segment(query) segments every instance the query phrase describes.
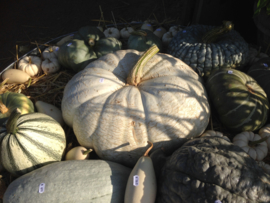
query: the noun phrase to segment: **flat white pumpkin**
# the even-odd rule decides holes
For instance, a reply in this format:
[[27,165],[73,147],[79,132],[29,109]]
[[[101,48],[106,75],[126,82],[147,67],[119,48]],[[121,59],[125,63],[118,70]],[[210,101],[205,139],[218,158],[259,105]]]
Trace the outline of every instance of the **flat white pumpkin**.
[[104,30],[104,34],[106,38],[111,37],[115,37],[113,38],[119,39],[120,37],[120,32],[117,28],[111,27],[112,28],[108,28]]
[[166,29],[162,27],[158,27],[153,33],[161,39],[162,39],[163,35],[166,33]]
[[139,58],[144,53],[133,50],[121,50],[106,55],[91,63],[83,70],[76,74],[66,85],[62,101],[62,111],[64,120],[69,126],[73,127],[74,132],[81,146],[88,148],[93,148],[101,158],[113,161],[127,165],[133,166],[144,152],[147,146],[147,141],[154,143],[155,148],[162,147],[171,147],[178,142],[182,142],[186,138],[198,136],[203,133],[208,124],[210,111],[206,91],[199,76],[190,67],[180,60],[169,55],[159,53],[155,55],[147,62],[142,71],[141,81],[136,87],[127,83],[127,77],[135,65]]
[[268,148],[269,151],[270,149],[270,124],[265,125],[264,127],[260,129],[258,134],[259,134],[262,138],[267,137],[269,138],[266,140]]
[[46,59],[42,62],[41,66],[44,73],[49,74],[55,73],[60,70],[60,65],[57,58],[49,58],[51,59]]
[[33,76],[37,75],[41,70],[41,63],[42,61],[40,57],[34,56],[27,56],[23,58],[19,61],[18,69],[19,69],[27,73],[28,75]]
[[122,29],[121,28],[120,34],[123,39],[128,39],[130,35],[130,33],[134,31],[135,30],[131,27],[126,27]]
[[264,141],[259,143],[252,146],[250,143],[250,142],[257,141],[262,139],[260,135],[256,134],[252,133],[254,132],[246,131],[248,132],[242,132],[236,135],[233,139],[233,144],[234,144],[240,147],[251,157],[255,160],[259,161],[263,160],[266,156],[268,152],[267,143]]
[[47,48],[43,51],[42,55],[43,54],[44,59],[58,58],[57,57],[57,56],[59,48],[58,46],[51,46]]

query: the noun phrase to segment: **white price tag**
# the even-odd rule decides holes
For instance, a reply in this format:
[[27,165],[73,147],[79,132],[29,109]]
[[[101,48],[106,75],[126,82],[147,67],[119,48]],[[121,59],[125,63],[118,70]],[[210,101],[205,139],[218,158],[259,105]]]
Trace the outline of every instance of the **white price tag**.
[[268,64],[264,63],[262,64],[266,67],[268,67]]
[[228,70],[228,74],[232,74],[234,72],[232,70]]
[[45,183],[41,183],[39,186],[39,193],[43,193],[45,190]]
[[105,82],[104,81],[104,78],[100,78],[99,81],[101,83]]
[[139,177],[140,176],[137,175],[133,176],[133,184],[134,186],[138,186],[139,184]]
[[55,51],[58,51],[59,49],[59,47],[57,47],[56,46]]
[[66,45],[69,46],[73,43],[69,43],[69,44]]

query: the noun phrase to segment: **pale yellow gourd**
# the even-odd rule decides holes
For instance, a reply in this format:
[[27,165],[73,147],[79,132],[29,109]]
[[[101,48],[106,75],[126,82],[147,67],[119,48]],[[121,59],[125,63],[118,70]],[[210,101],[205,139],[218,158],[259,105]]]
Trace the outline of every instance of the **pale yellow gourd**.
[[111,37],[115,37],[113,38],[119,39],[120,37],[120,32],[117,28],[111,27],[112,28],[108,28],[104,30],[104,34],[106,38]]
[[251,157],[255,160],[259,161],[263,160],[266,156],[268,152],[267,143],[265,142],[265,138],[261,138],[261,136],[257,134],[253,134],[255,133],[248,131],[246,132],[242,132],[236,135],[233,139],[233,144],[234,144],[240,147]]
[[62,126],[64,125],[64,121],[63,119],[61,110],[59,109],[55,106],[51,104],[41,101],[37,101],[35,104],[36,107],[38,112],[43,113],[53,118],[54,119]]
[[55,73],[60,70],[60,65],[57,58],[48,58],[44,60],[41,65],[42,69],[45,74],[51,74]]
[[89,155],[91,151],[94,151],[91,149],[85,149],[87,148],[80,146],[76,146],[78,147],[75,147],[68,151],[65,157],[65,160],[85,160],[89,158]]
[[148,141],[151,145],[147,150],[143,156],[139,159],[131,172],[128,180],[125,192],[125,198],[124,202],[127,203],[154,203],[156,198],[156,196],[157,186],[155,173],[153,165],[152,160],[148,155],[148,154],[153,147],[152,143]]
[[28,75],[33,76],[37,75],[41,70],[41,63],[42,61],[40,57],[36,56],[27,56],[23,58],[19,61],[18,69],[19,69],[27,73]]
[[7,82],[6,83],[10,84],[14,83],[16,84],[20,84],[24,83],[30,79],[30,76],[28,74],[21,70],[15,69],[9,69],[5,71],[2,75],[2,80],[6,80],[8,78]]
[[268,124],[266,125],[262,128],[260,129],[258,134],[263,138],[265,137],[269,137],[266,139],[268,150],[270,150],[270,124]]

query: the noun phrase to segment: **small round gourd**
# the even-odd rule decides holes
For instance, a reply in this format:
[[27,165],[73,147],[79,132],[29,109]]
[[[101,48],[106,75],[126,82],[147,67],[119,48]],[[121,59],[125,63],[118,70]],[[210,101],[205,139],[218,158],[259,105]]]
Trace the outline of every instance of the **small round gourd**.
[[242,132],[236,135],[233,139],[233,144],[234,144],[242,148],[245,152],[249,154],[249,156],[253,158],[255,160],[259,161],[263,160],[266,156],[268,152],[267,143],[266,143],[264,138],[260,138],[262,137],[257,134],[253,134],[255,133],[248,131],[250,132]]
[[146,22],[142,24],[141,29],[144,30],[150,30],[148,31],[153,32],[153,27],[150,23]]
[[15,84],[21,84],[27,82],[30,78],[30,76],[28,74],[21,70],[17,69],[9,69],[5,71],[2,75],[2,79],[3,81],[7,79],[8,79],[6,83],[10,84],[14,83]]
[[60,70],[60,65],[57,58],[48,58],[44,60],[41,65],[42,69],[45,74],[51,74],[55,73]]
[[179,32],[183,30],[180,26],[172,26],[169,28],[169,32],[171,32],[173,37]]
[[158,27],[153,33],[161,39],[162,39],[163,35],[166,33],[166,29],[163,27]]
[[120,37],[120,32],[118,28],[117,28],[112,27],[108,28],[104,30],[104,34],[106,38],[111,37],[115,37],[113,38],[119,39]]
[[134,31],[135,30],[131,27],[126,27],[120,30],[120,34],[123,39],[128,39],[130,35],[130,33]]
[[57,57],[57,56],[59,48],[58,46],[50,46],[44,50],[42,54],[44,59],[58,58]]
[[27,73],[28,75],[33,76],[37,75],[41,70],[41,62],[42,62],[40,57],[36,56],[27,56],[23,58],[19,61],[18,69],[19,69]]
[[87,148],[80,146],[76,146],[78,147],[75,147],[68,151],[65,157],[65,160],[84,160],[88,159],[91,151],[94,151],[91,149],[85,149]]

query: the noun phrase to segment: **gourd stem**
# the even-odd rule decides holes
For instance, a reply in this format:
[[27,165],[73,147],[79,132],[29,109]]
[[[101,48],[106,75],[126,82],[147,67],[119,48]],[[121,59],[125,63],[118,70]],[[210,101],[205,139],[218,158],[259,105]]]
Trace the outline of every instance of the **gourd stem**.
[[93,149],[89,149],[85,151],[84,150],[83,155],[86,155],[93,151]]
[[32,60],[30,56],[29,57],[29,64],[32,64]]
[[6,126],[7,132],[13,134],[15,134],[16,133],[18,129],[17,128],[17,121],[19,117],[21,114],[21,110],[17,108],[13,110],[9,118],[8,119]]
[[267,140],[268,138],[268,136],[267,136],[263,138],[262,138],[259,140],[253,141],[249,141],[249,144],[252,148],[252,146],[256,146],[256,145],[261,143]]
[[212,43],[216,41],[220,36],[229,31],[233,29],[233,25],[232,22],[228,21],[223,21],[223,26],[218,27],[211,30],[206,33],[202,38],[202,42],[205,43]]
[[148,154],[153,147],[153,143],[149,141],[147,141],[149,145],[150,144],[151,145],[144,154],[143,156],[148,157]]
[[96,44],[95,43],[94,39],[90,38],[89,39],[88,44],[89,42],[90,47],[92,47]]
[[6,114],[8,111],[8,109],[4,103],[0,100],[0,111],[2,114]]
[[158,53],[159,49],[156,45],[153,45],[146,51],[145,52],[139,59],[135,65],[132,69],[127,79],[127,83],[130,85],[132,85],[136,86],[140,83],[142,72],[142,70],[146,63],[157,53]]

